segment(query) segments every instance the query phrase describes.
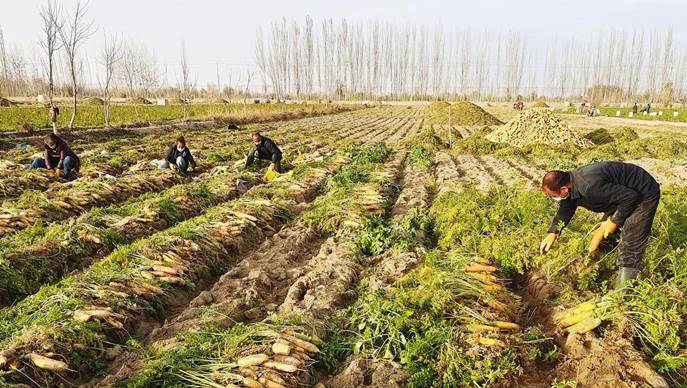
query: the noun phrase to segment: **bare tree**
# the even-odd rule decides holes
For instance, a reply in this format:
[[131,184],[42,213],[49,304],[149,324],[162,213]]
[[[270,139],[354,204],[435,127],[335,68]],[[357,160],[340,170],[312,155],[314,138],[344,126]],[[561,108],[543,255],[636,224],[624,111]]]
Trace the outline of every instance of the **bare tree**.
[[250,85],[255,72],[248,70],[247,71],[247,77],[246,84],[243,95],[243,115],[246,116],[247,112],[247,100],[250,88]]
[[184,120],[186,120],[188,117],[186,105],[187,100],[190,96],[190,94],[192,87],[190,80],[190,68],[187,57],[184,38],[182,37],[181,41],[180,62],[180,72],[181,74],[180,91],[182,103]]
[[55,54],[61,47],[61,43],[58,38],[59,32],[63,26],[63,22],[61,16],[61,10],[55,0],[48,0],[46,4],[40,9],[40,16],[42,20],[42,38],[40,43],[46,56],[45,68],[48,84],[48,96],[51,114],[53,129],[53,133],[58,134],[56,119],[57,117],[52,115],[55,106],[53,101],[55,86],[54,76],[55,60]]
[[95,31],[93,22],[85,20],[87,12],[88,2],[82,2],[78,0],[74,11],[67,22],[58,29],[61,42],[66,54],[67,58],[68,71],[71,79],[72,95],[72,115],[68,124],[68,128],[72,129],[77,115],[77,102],[78,98],[77,79],[78,67],[79,65],[77,55],[77,51],[87,38],[88,39]]
[[9,94],[8,88],[9,78],[9,71],[7,61],[7,55],[4,36],[2,28],[0,26],[0,66],[2,66],[2,77],[0,80],[0,94],[1,96],[3,91]]
[[123,43],[121,39],[115,36],[108,38],[106,34],[104,41],[104,46],[100,55],[101,62],[104,67],[103,96],[104,120],[105,127],[109,127],[110,123],[110,105],[111,95],[110,90],[111,84],[114,78],[115,70],[116,66],[122,58],[123,48]]

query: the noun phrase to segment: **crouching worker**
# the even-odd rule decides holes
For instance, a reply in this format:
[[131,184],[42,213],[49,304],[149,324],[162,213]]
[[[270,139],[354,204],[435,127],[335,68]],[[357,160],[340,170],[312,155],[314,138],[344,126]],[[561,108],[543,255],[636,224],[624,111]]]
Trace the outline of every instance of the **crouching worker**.
[[248,155],[245,167],[250,166],[254,161],[256,157],[262,160],[270,160],[271,162],[270,168],[279,173],[283,173],[281,166],[282,152],[274,142],[274,141],[267,137],[263,136],[260,133],[256,132],[252,135],[255,147]]
[[617,264],[618,268],[618,280],[616,288],[623,288],[625,282],[635,279],[642,266],[642,262],[648,242],[660,197],[660,186],[648,172],[640,167],[632,164],[619,162],[599,162],[570,171],[548,171],[543,179],[542,188],[545,194],[559,202],[559,209],[552,222],[547,237],[541,242],[540,253],[548,251],[561,231],[571,220],[578,206],[583,207],[591,211],[604,213],[604,218],[593,236],[588,249],[590,253],[596,252],[602,240],[606,238],[620,228],[621,232]]
[[192,172],[196,167],[196,163],[191,153],[190,149],[186,146],[186,142],[184,136],[179,136],[176,140],[175,144],[172,144],[169,149],[166,157],[159,167],[162,169],[170,168],[183,174],[187,172],[190,168]]
[[80,160],[76,154],[71,149],[65,141],[55,134],[49,134],[44,137],[44,141],[45,153],[43,158],[36,158],[33,162],[30,168],[33,169],[44,168],[55,171],[56,176],[65,178],[71,180],[75,178],[78,173],[80,166]]

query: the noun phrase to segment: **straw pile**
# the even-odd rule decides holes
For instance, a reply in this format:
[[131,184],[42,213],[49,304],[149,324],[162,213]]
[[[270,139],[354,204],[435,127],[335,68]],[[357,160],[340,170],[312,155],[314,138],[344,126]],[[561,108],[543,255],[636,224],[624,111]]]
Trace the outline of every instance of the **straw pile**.
[[[451,121],[452,125],[480,126],[497,125],[503,124],[501,121],[472,102],[457,102],[449,105],[451,105]],[[433,120],[437,123],[446,124],[448,121],[448,109],[449,103],[445,102],[434,102],[429,107]]]

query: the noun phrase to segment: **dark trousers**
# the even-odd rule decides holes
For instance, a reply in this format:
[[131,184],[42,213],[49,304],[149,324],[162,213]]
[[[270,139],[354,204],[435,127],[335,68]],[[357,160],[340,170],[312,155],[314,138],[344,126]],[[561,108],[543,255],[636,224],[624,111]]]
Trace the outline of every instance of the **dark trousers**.
[[[68,180],[73,176],[71,172],[78,170],[78,164],[74,158],[70,156],[64,158],[62,169],[63,168],[64,175]],[[46,162],[44,158],[39,157],[34,160],[30,168],[32,169],[47,168]],[[53,166],[56,166],[59,160],[51,160]]]
[[266,160],[270,161],[275,164],[275,168],[278,173],[282,173],[281,164],[281,157],[275,159],[272,155],[259,152],[255,149],[252,149],[248,155],[246,163],[246,167],[252,164],[256,157],[261,160]]
[[618,247],[619,253],[617,264],[618,267],[628,267],[637,269],[641,269],[643,259],[649,239],[654,219],[660,198],[660,190],[654,195],[643,199],[632,214],[626,220],[621,230],[620,243]]

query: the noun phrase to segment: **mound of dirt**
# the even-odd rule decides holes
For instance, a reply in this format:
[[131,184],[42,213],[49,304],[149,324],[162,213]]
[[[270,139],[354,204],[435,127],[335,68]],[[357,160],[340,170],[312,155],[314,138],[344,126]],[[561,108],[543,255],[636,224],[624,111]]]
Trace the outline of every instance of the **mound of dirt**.
[[0,107],[12,107],[16,105],[17,104],[8,99],[1,97],[0,98]]
[[539,101],[532,105],[532,108],[549,108],[550,106],[544,101]]
[[487,139],[493,142],[508,143],[515,146],[521,146],[541,144],[554,145],[561,145],[570,143],[583,148],[590,147],[594,144],[589,140],[583,137],[570,127],[568,123],[564,121],[558,116],[544,108],[534,108],[524,112],[498,129],[486,136]]
[[479,125],[483,126],[504,124],[495,117],[477,105],[471,102],[457,102],[452,104],[442,101],[432,103],[429,107],[431,113],[434,121],[438,123],[444,124],[448,122],[448,107],[451,106],[451,125],[461,125],[472,126]]
[[89,97],[82,100],[81,103],[85,105],[101,106],[104,105],[104,100],[98,97]]

